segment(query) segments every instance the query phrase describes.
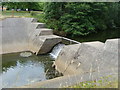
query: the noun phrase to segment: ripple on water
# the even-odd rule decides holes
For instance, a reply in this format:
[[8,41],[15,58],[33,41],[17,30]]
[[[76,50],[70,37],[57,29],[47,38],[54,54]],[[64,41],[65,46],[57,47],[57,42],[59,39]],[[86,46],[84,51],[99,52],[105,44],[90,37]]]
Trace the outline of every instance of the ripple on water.
[[[3,60],[2,70],[3,70],[2,74],[0,74],[0,78],[2,78],[2,88],[18,87],[21,86],[29,84],[40,81],[42,81],[56,77],[54,72],[55,72],[54,68],[52,68],[52,61],[55,60],[49,57],[51,56],[46,55],[42,56],[38,56],[32,55],[32,56],[27,58],[21,57],[18,56],[21,54],[17,53],[19,54],[11,54],[3,55],[2,61]],[[49,69],[49,70],[46,74],[46,70]],[[45,63],[48,62],[50,63]],[[46,59],[47,57],[47,61]]]

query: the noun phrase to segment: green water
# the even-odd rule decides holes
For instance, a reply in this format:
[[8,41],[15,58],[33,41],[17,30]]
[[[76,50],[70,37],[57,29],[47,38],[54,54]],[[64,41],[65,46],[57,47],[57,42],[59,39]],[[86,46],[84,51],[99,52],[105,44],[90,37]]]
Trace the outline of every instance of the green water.
[[34,55],[31,56],[26,58],[27,57],[22,57],[21,58],[20,53],[14,53],[10,54],[6,54],[2,55],[2,71],[4,72],[0,73],[0,78],[2,78],[2,87],[14,87],[21,86],[34,83],[37,82],[38,82],[54,78],[60,76],[60,75],[52,66],[54,59],[48,55],[42,55],[38,56]]
[[98,41],[104,42],[108,39],[111,39],[120,38],[120,28],[118,29],[112,29],[106,30],[102,30],[96,33],[93,33],[87,36],[81,36],[73,37],[69,35],[68,38],[70,38],[77,41],[81,42],[85,42]]

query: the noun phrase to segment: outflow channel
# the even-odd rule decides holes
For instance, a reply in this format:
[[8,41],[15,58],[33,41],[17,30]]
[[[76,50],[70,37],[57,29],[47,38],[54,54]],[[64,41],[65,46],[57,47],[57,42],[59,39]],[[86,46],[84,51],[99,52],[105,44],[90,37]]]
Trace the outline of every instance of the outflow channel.
[[2,79],[2,86],[0,86],[2,88],[8,88],[17,87],[25,85],[35,83],[33,82],[38,82],[46,80],[55,78],[56,77],[61,76],[61,74],[56,71],[52,66],[53,62],[58,55],[61,49],[64,45],[65,44],[60,44],[56,45],[53,49],[52,52],[46,55],[41,55],[37,56],[33,54],[31,56],[27,57],[23,57],[21,56],[21,52],[19,53],[3,54],[2,57],[2,72],[0,74],[0,79]]

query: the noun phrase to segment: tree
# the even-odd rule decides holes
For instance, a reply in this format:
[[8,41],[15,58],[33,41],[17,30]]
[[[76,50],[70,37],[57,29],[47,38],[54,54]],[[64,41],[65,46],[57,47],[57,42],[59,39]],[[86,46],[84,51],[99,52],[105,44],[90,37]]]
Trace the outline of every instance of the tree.
[[40,10],[39,5],[41,5],[37,2],[4,2],[3,5],[7,6],[8,9],[13,9],[17,10],[18,9],[22,9],[23,10],[28,9],[29,13],[31,10]]
[[45,3],[45,5],[44,10],[46,22],[48,25],[48,27],[58,30],[61,30],[62,27],[60,23],[60,19],[63,14],[64,14],[65,8],[66,3],[64,2],[58,3],[60,2],[49,2]]
[[56,2],[52,3],[54,2],[50,3],[46,3],[45,12],[46,21],[50,28],[56,29],[60,31],[64,31],[69,35],[76,36],[80,35],[84,36],[85,35],[89,35],[89,34],[94,32],[98,32],[102,30],[106,30],[110,28],[117,27],[115,26],[119,27],[120,25],[120,3],[111,3],[95,2],[85,3],[87,2],[82,3],[74,2],[60,3]]
[[[81,35],[89,35],[90,33],[97,32],[103,30],[105,30],[111,26],[110,24],[113,23],[110,21],[114,21],[114,24],[116,24],[118,19],[117,19],[114,17],[118,16],[118,9],[119,3],[117,6],[116,3],[112,3],[94,2],[96,3],[90,2],[91,3],[83,2],[82,3],[76,2],[71,2],[63,3],[54,2],[50,3],[46,3],[45,12],[46,21],[50,28],[56,29],[60,31],[64,31],[68,33],[67,34],[74,36]],[[115,13],[115,15],[112,15],[112,13]],[[115,18],[113,20],[112,16],[113,17]],[[113,6],[115,7],[111,7],[111,5]],[[113,12],[114,11],[116,12]]]

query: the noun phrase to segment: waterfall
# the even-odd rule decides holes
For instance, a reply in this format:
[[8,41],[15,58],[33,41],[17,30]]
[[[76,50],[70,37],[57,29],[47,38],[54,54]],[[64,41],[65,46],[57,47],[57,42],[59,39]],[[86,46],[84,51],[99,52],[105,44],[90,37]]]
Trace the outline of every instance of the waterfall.
[[65,45],[66,44],[59,44],[55,46],[50,54],[51,57],[52,55],[52,58],[56,59],[62,49]]

